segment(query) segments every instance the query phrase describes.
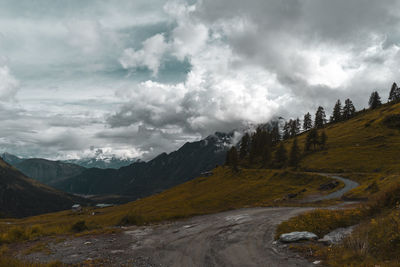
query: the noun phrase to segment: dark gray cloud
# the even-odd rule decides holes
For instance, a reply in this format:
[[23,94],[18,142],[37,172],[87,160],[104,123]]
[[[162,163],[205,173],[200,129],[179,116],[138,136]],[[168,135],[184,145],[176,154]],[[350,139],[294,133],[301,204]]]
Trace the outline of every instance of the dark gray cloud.
[[197,139],[217,131],[228,131],[246,124],[265,122],[275,116],[296,117],[308,111],[313,112],[321,104],[330,112],[336,99],[351,98],[359,109],[365,107],[371,90],[378,90],[385,99],[390,84],[400,77],[398,65],[400,58],[400,2],[393,0],[349,0],[327,1],[299,0],[264,0],[242,1],[238,0],[166,1],[99,1],[57,1],[43,0],[33,1],[0,1],[0,117],[3,121],[0,136],[0,149],[28,156],[43,156],[56,158],[86,156],[100,148],[106,153],[149,158],[163,151],[172,151],[187,141]]

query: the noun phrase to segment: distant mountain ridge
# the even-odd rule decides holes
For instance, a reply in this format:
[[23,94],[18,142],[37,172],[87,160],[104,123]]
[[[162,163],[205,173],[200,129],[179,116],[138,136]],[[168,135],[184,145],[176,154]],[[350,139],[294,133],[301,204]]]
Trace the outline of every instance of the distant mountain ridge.
[[88,203],[88,200],[87,200],[53,189],[23,175],[23,174],[0,158],[0,214],[4,217],[22,217],[36,215],[44,213],[53,212],[71,208],[72,205],[76,203]]
[[[134,158],[120,158],[115,155],[107,156],[103,156],[96,155],[92,157],[85,157],[77,159],[59,160],[50,160],[48,161],[58,162],[69,163],[81,166],[85,168],[98,168],[105,169],[107,168],[118,169],[122,167],[127,166],[139,160],[140,159]],[[14,166],[20,163],[25,160],[31,159],[33,158],[22,158],[4,151],[0,156],[6,162]],[[44,159],[42,158],[34,158],[37,159]],[[47,158],[43,160],[48,160]]]
[[[3,154],[8,162],[27,176],[46,184],[66,192],[85,195],[106,195],[106,200],[110,194],[115,202],[132,200],[153,194],[190,180],[198,176],[203,172],[213,169],[217,165],[224,164],[226,151],[232,144],[237,142],[237,132],[233,131],[229,133],[218,132],[199,141],[186,143],[176,151],[169,153],[163,153],[148,162],[136,161],[127,166],[117,169],[105,168],[105,166],[115,166],[123,161],[126,165],[130,159],[122,159],[99,157],[99,160],[91,159],[60,161],[54,161],[43,159],[24,159],[7,153]],[[101,168],[85,168],[76,164],[78,161],[81,165],[100,164]],[[100,163],[107,161],[107,165]],[[114,195],[121,196],[115,199]]]
[[50,185],[54,184],[57,181],[61,180],[78,175],[83,172],[86,168],[75,164],[62,162],[63,161],[53,161],[44,159],[36,158],[26,159],[20,162],[15,164],[14,167],[21,171],[21,172],[27,176],[45,184]]
[[6,152],[5,152],[0,155],[0,156],[4,161],[13,166],[14,166],[19,163],[23,161],[24,159],[19,157]]
[[115,156],[111,156],[109,157],[92,157],[77,159],[73,159],[65,160],[62,162],[69,163],[79,165],[86,168],[93,168],[108,169],[106,168],[117,169],[127,166],[137,161],[137,159],[129,158],[119,158]]
[[234,132],[228,133],[217,132],[200,141],[186,143],[176,151],[169,153],[162,153],[152,160],[145,162],[136,162],[128,166],[117,169],[107,169],[91,168],[74,177],[68,178],[54,184],[56,188],[72,193],[92,195],[103,194],[116,194],[129,196],[132,200],[153,194],[190,180],[198,176],[203,172],[213,169],[217,165],[223,164],[225,160],[225,155],[227,150],[232,144],[234,137]]

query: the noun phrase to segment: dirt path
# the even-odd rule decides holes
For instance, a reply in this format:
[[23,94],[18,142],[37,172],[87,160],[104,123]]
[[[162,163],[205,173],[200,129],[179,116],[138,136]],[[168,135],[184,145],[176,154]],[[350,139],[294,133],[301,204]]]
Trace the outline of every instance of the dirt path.
[[229,211],[210,215],[198,216],[185,220],[161,225],[127,228],[123,233],[95,236],[91,236],[69,239],[59,243],[49,243],[51,254],[41,253],[30,254],[24,257],[32,260],[45,262],[55,260],[60,260],[66,263],[79,263],[89,259],[105,259],[108,266],[182,266],[186,267],[195,266],[271,266],[275,267],[306,266],[315,266],[304,259],[281,247],[274,244],[273,239],[276,226],[284,220],[314,208],[283,207],[285,208],[252,208]]
[[340,176],[335,174],[319,173],[318,174],[320,175],[329,177],[340,181],[344,183],[344,187],[339,190],[338,190],[327,195],[322,196],[312,197],[308,199],[305,199],[300,202],[307,203],[319,201],[334,199],[342,197],[344,194],[353,189],[359,186],[360,185],[356,182]]
[[52,254],[35,253],[25,257],[37,261],[45,261],[60,260],[66,263],[79,263],[89,259],[103,258],[116,267],[125,264],[129,266],[248,266],[313,266],[306,261],[287,251],[281,251],[273,242],[275,228],[280,222],[312,208],[249,208],[208,215],[194,217],[188,220],[161,225],[142,227],[132,227],[121,233],[112,235],[90,236],[71,239],[55,244],[49,244]]

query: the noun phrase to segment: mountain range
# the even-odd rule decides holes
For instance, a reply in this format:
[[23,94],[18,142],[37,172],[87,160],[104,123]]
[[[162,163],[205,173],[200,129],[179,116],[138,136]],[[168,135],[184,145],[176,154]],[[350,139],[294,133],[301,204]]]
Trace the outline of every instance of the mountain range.
[[105,169],[93,168],[84,170],[81,174],[54,183],[55,188],[68,192],[87,195],[106,195],[110,194],[115,195],[129,196],[130,201],[131,200],[157,193],[174,186],[190,180],[198,176],[202,173],[211,170],[216,166],[224,163],[226,150],[231,144],[234,133],[222,133],[218,132],[200,141],[186,143],[179,150],[169,153],[163,153],[148,162],[136,162],[128,166],[117,169]]
[[119,158],[114,155],[112,156],[103,156],[89,157],[78,159],[73,159],[65,160],[62,162],[75,164],[86,168],[92,168],[109,169],[107,168],[115,169],[119,169],[119,168],[127,166],[137,161],[137,159],[129,158]]
[[89,201],[51,188],[25,176],[23,174],[0,158],[0,213],[1,217],[22,217],[57,211],[71,208],[72,205],[78,203],[88,203]]
[[[114,155],[108,156],[101,153],[96,153],[96,155],[92,157],[85,157],[77,159],[60,160],[56,162],[58,162],[75,164],[81,166],[85,168],[100,168],[104,169],[109,168],[117,169],[131,164],[134,162],[138,161],[138,159],[130,158],[120,158]],[[3,159],[5,161],[10,164],[14,166],[19,163],[28,159],[29,158],[22,158],[12,154],[5,152],[0,155]]]
[[[4,160],[29,177],[63,191],[76,194],[87,195],[96,195],[98,201],[125,202],[153,194],[190,180],[224,162],[227,149],[233,143],[234,132],[226,133],[217,132],[200,141],[186,143],[176,151],[169,153],[163,153],[148,162],[137,161],[118,169],[88,168],[82,167],[87,159],[70,161],[53,161],[39,158],[23,159],[8,153],[1,154]],[[120,163],[124,160],[114,158],[107,162]],[[92,159],[92,162],[96,162],[100,165],[105,162],[103,157],[103,161],[99,159]],[[108,195],[100,198],[97,195]]]

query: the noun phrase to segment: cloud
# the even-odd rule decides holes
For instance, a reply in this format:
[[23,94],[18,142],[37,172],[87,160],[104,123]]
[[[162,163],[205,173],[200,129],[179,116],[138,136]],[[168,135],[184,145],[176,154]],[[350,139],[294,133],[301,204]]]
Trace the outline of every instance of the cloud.
[[132,68],[142,67],[142,66],[146,67],[152,71],[154,76],[156,76],[160,67],[162,58],[164,54],[168,48],[168,44],[165,43],[165,39],[162,34],[158,34],[144,41],[142,45],[144,47],[140,50],[136,51],[134,49],[130,48],[125,49],[119,61],[125,69]]
[[6,66],[0,66],[0,101],[9,101],[14,100],[19,88],[19,83],[15,78],[10,72],[9,68]]
[[[314,3],[310,1],[254,1],[249,3],[241,1],[205,0],[192,5],[173,0],[163,7],[175,25],[166,41],[170,49],[162,50],[164,57],[157,57],[161,62],[167,53],[181,60],[187,57],[192,68],[183,83],[165,84],[149,80],[124,89],[118,93],[129,101],[107,119],[112,128],[121,129],[140,125],[163,132],[174,129],[177,138],[184,135],[206,135],[218,130],[227,131],[249,122],[257,123],[264,122],[278,115],[288,118],[299,116],[308,111],[314,112],[318,105],[324,105],[328,113],[336,99],[351,97],[358,107],[365,106],[369,92],[376,89],[382,90],[389,86],[398,73],[395,63],[398,57],[398,46],[384,36],[387,31],[398,32],[388,22],[398,23],[397,14],[388,8],[394,1],[382,3],[370,2],[370,6],[360,6],[358,1],[341,1],[333,3]],[[338,15],[341,19],[341,30],[332,22]],[[384,22],[374,23],[371,17],[384,17]]]
[[400,2],[393,0],[376,1],[368,0],[311,1],[307,0],[255,0],[251,1],[231,0],[173,1],[155,0],[119,1],[117,5],[106,0],[86,1],[70,0],[67,5],[57,1],[44,0],[34,4],[29,1],[7,1],[0,2],[0,53],[2,62],[0,66],[0,117],[2,121],[0,148],[30,155],[53,157],[72,157],[91,154],[90,146],[121,155],[141,155],[147,159],[163,151],[172,151],[187,141],[195,140],[217,131],[229,131],[249,122],[256,123],[267,121],[275,116],[296,117],[308,112],[314,113],[318,105],[323,105],[329,114],[336,99],[350,97],[359,109],[365,107],[371,90],[378,90],[384,100],[392,82],[400,77],[398,65],[400,61]]

